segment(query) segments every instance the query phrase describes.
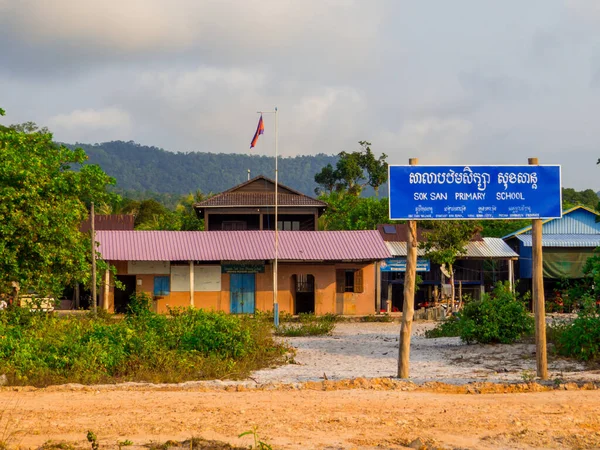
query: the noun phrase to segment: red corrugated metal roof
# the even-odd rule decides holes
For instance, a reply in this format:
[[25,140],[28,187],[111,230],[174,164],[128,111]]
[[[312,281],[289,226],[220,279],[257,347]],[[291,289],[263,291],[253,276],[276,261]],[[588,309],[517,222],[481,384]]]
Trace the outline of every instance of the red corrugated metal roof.
[[[268,231],[98,231],[97,235],[98,249],[105,260],[118,261],[234,261],[267,260],[274,259],[274,231]],[[364,231],[279,231],[279,260],[311,261],[374,260],[392,257],[379,233],[374,229]]]
[[[95,214],[95,230],[133,230],[135,218],[132,214],[111,215],[107,215]],[[86,233],[90,231],[91,225],[90,216],[80,225],[80,231]]]

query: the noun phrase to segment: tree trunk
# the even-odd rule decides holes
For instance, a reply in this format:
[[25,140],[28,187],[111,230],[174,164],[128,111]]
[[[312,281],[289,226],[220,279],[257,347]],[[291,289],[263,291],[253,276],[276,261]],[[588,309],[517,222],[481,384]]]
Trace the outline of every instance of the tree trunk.
[[455,299],[455,290],[454,279],[453,264],[448,264],[450,276],[451,294],[451,304],[450,311],[454,311]]

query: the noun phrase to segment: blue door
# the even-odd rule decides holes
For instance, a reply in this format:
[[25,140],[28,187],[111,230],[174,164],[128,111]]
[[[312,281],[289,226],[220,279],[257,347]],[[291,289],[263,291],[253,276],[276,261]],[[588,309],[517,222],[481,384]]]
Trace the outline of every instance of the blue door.
[[231,313],[248,313],[253,314],[255,311],[255,274],[235,273],[230,273],[230,281]]

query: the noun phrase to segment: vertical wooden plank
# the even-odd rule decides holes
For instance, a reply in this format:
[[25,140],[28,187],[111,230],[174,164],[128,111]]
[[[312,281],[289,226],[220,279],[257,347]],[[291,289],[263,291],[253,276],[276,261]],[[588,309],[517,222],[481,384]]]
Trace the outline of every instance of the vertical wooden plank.
[[381,296],[382,298],[381,291],[382,293],[381,287],[382,283],[381,276],[381,262],[377,261],[375,264],[375,310],[376,314],[379,314],[381,310]]
[[103,297],[103,306],[102,306],[105,311],[108,311],[109,307],[109,303],[110,283],[110,273],[109,269],[106,269],[105,272],[104,276]]
[[189,273],[190,287],[189,285],[190,293],[190,307],[194,308],[194,261],[189,261]]
[[[413,219],[407,222],[407,262],[404,286],[404,298],[402,320],[400,334],[398,368],[398,378],[409,378],[410,343],[411,339],[412,324],[414,313],[414,305],[416,274],[417,250],[418,245],[416,232],[417,224]],[[418,165],[418,158],[410,158],[409,165]]]
[[514,292],[514,261],[511,259],[509,259],[508,262],[509,280],[509,284],[511,292]]
[[[542,239],[542,219],[532,219],[532,291],[535,320],[536,358],[537,372],[537,376],[543,380],[548,379],[546,338],[545,308],[544,299],[543,272]],[[529,165],[538,165],[539,163],[537,158],[529,158]]]
[[91,227],[90,233],[91,233],[92,260],[92,284],[91,288],[92,306],[93,315],[97,315],[97,309],[96,276],[96,253],[95,230],[95,221],[94,202],[91,202],[91,209],[90,213]]

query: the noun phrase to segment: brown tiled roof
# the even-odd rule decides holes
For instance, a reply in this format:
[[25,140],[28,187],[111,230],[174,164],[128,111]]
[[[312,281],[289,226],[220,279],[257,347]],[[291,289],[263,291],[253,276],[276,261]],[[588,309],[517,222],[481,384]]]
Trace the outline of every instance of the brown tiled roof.
[[[274,192],[238,192],[238,190],[258,180],[263,180],[274,185],[274,181],[264,176],[260,175],[201,202],[195,204],[194,207],[198,209],[214,207],[225,207],[248,206],[256,207],[275,206],[275,197]],[[315,199],[293,189],[278,183],[279,188],[285,192],[278,192],[278,206],[309,206],[326,208],[327,204],[325,202]]]
[[[101,215],[95,214],[95,230],[134,230],[134,223],[135,219],[133,215],[129,214],[122,214],[118,215],[114,214],[110,215]],[[80,226],[80,231],[86,233],[91,229],[90,218],[88,217]]]
[[[237,193],[225,193],[217,195],[195,205],[196,208],[231,206],[274,206],[275,202],[275,197],[274,193]],[[278,206],[304,206],[327,207],[326,203],[312,198],[305,195],[285,194],[278,193]]]

